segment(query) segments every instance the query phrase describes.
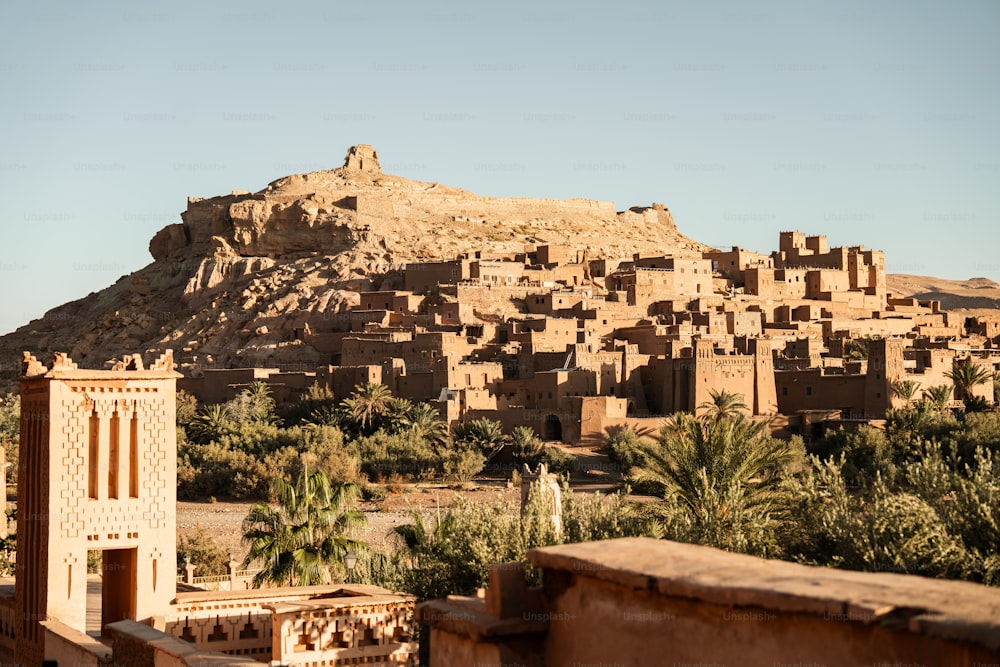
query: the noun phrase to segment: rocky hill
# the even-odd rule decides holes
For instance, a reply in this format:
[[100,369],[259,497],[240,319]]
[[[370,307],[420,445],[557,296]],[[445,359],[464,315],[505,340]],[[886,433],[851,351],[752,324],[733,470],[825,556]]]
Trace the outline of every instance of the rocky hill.
[[984,314],[980,311],[994,311],[1000,307],[1000,284],[986,278],[973,278],[963,281],[949,280],[932,277],[903,274],[888,274],[887,279],[887,287],[890,292],[897,295],[925,300],[939,300],[944,310],[968,311],[968,314]]
[[133,352],[157,353],[171,347],[185,373],[206,367],[269,366],[327,363],[330,357],[302,341],[297,334],[307,323],[313,332],[327,330],[363,290],[401,288],[401,269],[407,262],[450,259],[467,250],[518,252],[533,244],[567,244],[587,252],[589,257],[630,257],[633,252],[697,255],[705,246],[680,235],[667,208],[657,205],[616,212],[612,202],[485,197],[436,183],[424,183],[382,173],[376,152],[368,145],[352,146],[342,168],[283,177],[256,193],[241,191],[206,199],[190,198],[179,223],[162,228],[148,244],[154,262],[101,291],[56,308],[0,340],[0,368],[13,378],[23,349],[43,354],[65,350],[82,367],[103,368],[108,360]]

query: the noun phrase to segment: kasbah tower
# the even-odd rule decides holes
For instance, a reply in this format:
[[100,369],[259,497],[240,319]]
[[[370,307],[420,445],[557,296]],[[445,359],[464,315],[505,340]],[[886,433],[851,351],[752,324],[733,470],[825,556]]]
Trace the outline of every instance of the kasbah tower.
[[101,625],[127,618],[150,621],[169,611],[176,587],[176,448],[174,387],[179,374],[173,370],[172,353],[168,351],[146,370],[137,354],[107,371],[81,370],[65,355],[57,354],[51,371],[26,352],[22,385],[22,431],[19,479],[37,482],[24,485],[26,497],[19,498],[18,537],[17,635],[16,663],[37,666],[45,655],[43,622],[52,618],[80,632],[86,632],[88,551],[101,551],[103,560]]

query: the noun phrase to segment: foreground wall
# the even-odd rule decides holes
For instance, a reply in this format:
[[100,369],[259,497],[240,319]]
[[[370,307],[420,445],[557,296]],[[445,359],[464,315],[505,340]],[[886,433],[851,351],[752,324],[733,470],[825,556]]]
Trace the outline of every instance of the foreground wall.
[[[628,666],[686,664],[773,665],[780,663],[829,665],[894,664],[931,665],[980,665],[1000,663],[1000,590],[975,584],[882,573],[859,573],[760,559],[705,547],[639,538],[548,547],[528,552],[530,564],[543,569],[544,589],[530,590],[514,577],[493,576],[484,600],[448,598],[419,606],[418,619],[432,627],[431,666],[444,666],[457,657],[474,659],[483,665],[496,665],[511,661],[553,667],[593,664]],[[537,650],[526,653],[523,647],[533,644]]]

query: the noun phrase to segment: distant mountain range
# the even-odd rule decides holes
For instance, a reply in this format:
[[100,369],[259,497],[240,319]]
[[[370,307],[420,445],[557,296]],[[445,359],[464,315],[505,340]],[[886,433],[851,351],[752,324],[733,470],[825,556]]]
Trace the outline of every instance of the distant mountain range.
[[939,300],[944,310],[981,311],[1000,309],[1000,284],[986,278],[973,278],[966,280],[949,280],[932,277],[903,274],[888,274],[887,279],[887,289],[892,293],[899,296],[917,298],[923,300]]

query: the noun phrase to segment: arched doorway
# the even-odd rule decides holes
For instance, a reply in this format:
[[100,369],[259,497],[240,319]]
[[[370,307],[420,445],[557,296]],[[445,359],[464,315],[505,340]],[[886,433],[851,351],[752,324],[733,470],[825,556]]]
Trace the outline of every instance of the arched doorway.
[[544,426],[544,439],[552,441],[561,441],[562,437],[562,429],[559,417],[553,414],[546,415]]

